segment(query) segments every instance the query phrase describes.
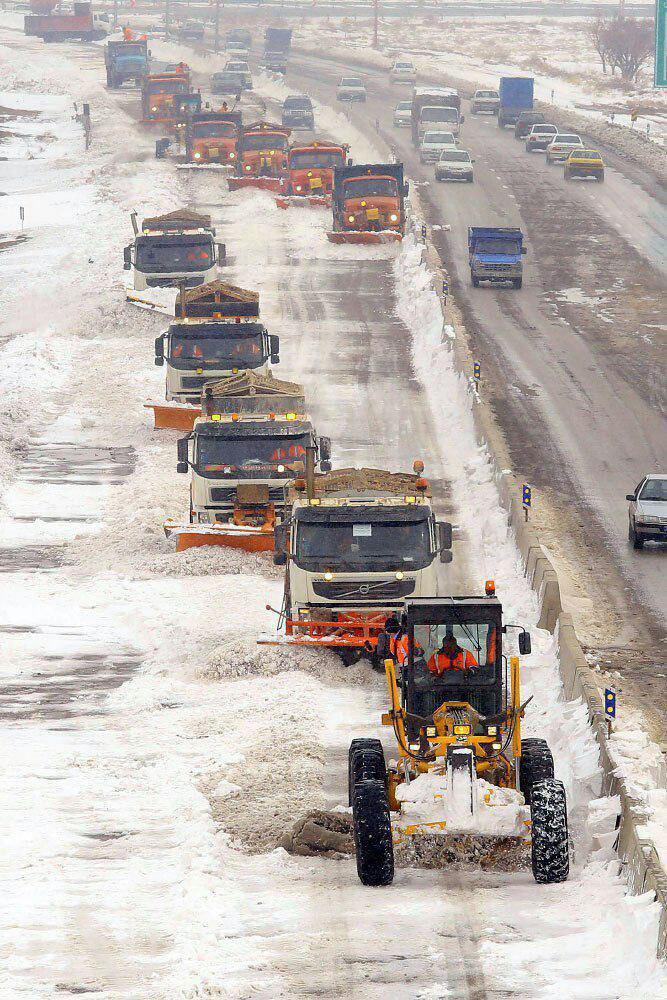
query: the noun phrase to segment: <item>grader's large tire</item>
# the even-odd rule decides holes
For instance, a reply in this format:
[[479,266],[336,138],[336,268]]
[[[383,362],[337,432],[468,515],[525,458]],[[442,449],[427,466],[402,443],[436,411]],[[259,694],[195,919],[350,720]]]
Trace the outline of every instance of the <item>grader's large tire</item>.
[[531,791],[531,809],[532,841],[531,858],[533,874],[536,882],[546,884],[564,882],[569,876],[569,852],[566,796],[562,782],[552,777],[534,784]]
[[524,796],[527,805],[531,804],[531,791],[534,784],[540,781],[554,778],[554,766],[553,757],[546,741],[538,738],[529,738],[521,741],[521,758],[519,779],[519,787]]
[[361,780],[382,780],[386,785],[386,767],[383,748],[380,740],[372,738],[357,738],[352,741],[348,753],[348,805],[353,806],[354,790],[355,784]]
[[394,875],[394,860],[390,813],[386,787],[381,780],[362,780],[354,788],[353,815],[354,835],[358,876],[363,884],[369,886],[386,886],[392,883]]

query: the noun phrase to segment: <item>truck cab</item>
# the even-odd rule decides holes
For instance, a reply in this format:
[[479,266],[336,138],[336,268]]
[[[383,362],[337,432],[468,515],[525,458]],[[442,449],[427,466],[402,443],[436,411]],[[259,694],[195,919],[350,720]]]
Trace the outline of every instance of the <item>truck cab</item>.
[[174,118],[174,96],[190,93],[190,81],[189,72],[179,72],[147,75],[142,81],[142,121],[150,123],[171,123]]
[[223,523],[230,519],[236,506],[240,488],[250,486],[263,491],[266,503],[272,504],[277,520],[281,521],[285,507],[285,489],[292,479],[303,474],[308,450],[316,451],[316,462],[328,456],[328,439],[318,439],[308,415],[291,411],[267,414],[245,413],[227,413],[207,415],[196,421],[192,432],[178,442],[178,473],[191,471],[190,523],[208,524]]
[[241,140],[241,152],[237,168],[241,176],[248,178],[271,177],[282,177],[286,173],[288,160],[288,150],[290,130],[282,126],[266,122],[250,124],[243,132]]
[[296,481],[290,488],[291,513],[285,546],[288,556],[286,592],[287,617],[298,632],[298,622],[334,621],[350,614],[388,614],[401,607],[406,598],[438,593],[437,563],[451,561],[451,525],[438,524],[432,508],[428,484],[421,476],[367,469],[340,469],[314,478],[313,488],[309,490],[306,483]]
[[494,283],[511,283],[516,290],[522,287],[522,257],[527,251],[523,241],[522,230],[503,227],[470,227],[468,231],[468,246],[472,285],[477,288],[482,280]]
[[499,97],[497,127],[503,128],[508,125],[515,125],[522,113],[532,111],[534,98],[534,79],[529,77],[501,77],[499,84]]
[[175,321],[155,342],[155,363],[159,366],[166,365],[166,400],[193,404],[199,402],[204,384],[212,380],[230,377],[248,369],[261,375],[269,372],[269,364],[279,363],[279,336],[269,334],[260,322],[234,322],[195,320]]
[[288,160],[288,176],[285,180],[285,193],[295,197],[322,196],[330,196],[333,188],[334,169],[345,165],[348,146],[320,141],[315,142],[290,148]]
[[109,41],[105,48],[105,60],[107,83],[108,88],[119,88],[127,81],[132,80],[138,86],[149,69],[149,56],[146,40],[134,40],[130,41]]
[[[413,88],[411,115],[412,141],[415,148],[419,146],[421,135],[425,129],[435,123],[442,126],[443,130],[454,131],[454,127],[458,128],[458,124],[463,120],[460,115],[461,98],[455,89],[435,86]],[[449,113],[439,117],[433,109],[450,109]]]
[[343,234],[383,232],[396,234],[400,238],[404,232],[405,223],[404,200],[407,193],[407,184],[403,181],[403,164],[363,164],[335,168],[333,200],[333,232]]
[[133,270],[133,283],[136,291],[156,287],[178,287],[182,285],[189,288],[209,282],[215,277],[219,261],[224,258],[224,245],[215,243],[215,229],[211,226],[209,217],[178,211],[167,215],[143,220],[141,232],[137,231],[133,242],[124,248],[124,270]]
[[240,112],[221,112],[201,112],[193,115],[186,131],[186,155],[188,162],[201,165],[212,163],[234,166],[237,159],[242,117]]
[[433,106],[424,106],[420,112],[418,126],[418,136],[420,144],[426,132],[439,131],[448,131],[459,137],[460,125],[464,120],[458,108],[441,105]]

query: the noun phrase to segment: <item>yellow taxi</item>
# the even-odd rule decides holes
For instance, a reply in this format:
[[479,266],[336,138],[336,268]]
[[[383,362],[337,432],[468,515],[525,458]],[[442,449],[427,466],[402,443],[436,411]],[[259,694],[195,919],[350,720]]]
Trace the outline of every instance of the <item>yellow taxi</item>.
[[564,164],[564,177],[567,182],[576,177],[594,177],[599,183],[604,181],[605,166],[601,155],[597,150],[582,148],[571,151]]

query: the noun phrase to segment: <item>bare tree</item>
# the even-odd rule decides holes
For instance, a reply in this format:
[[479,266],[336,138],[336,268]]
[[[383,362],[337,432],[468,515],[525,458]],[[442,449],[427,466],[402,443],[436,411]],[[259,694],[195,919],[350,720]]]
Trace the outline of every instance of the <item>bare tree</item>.
[[628,83],[634,83],[642,67],[652,54],[654,42],[652,21],[618,17],[608,22],[606,27],[602,32],[606,63],[610,65],[613,71],[618,68],[624,81]]
[[603,73],[607,74],[608,56],[607,40],[606,36],[609,22],[606,18],[598,17],[587,27],[586,32],[601,61]]

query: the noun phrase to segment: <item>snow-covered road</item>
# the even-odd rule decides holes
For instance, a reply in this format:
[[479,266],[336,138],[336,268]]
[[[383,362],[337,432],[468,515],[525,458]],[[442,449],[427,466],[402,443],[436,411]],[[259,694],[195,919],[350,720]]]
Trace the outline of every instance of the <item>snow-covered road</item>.
[[[600,786],[583,707],[562,702],[552,637],[537,631],[525,685],[535,698],[531,729],[548,735],[569,794],[575,857],[570,882],[537,887],[528,875],[400,870],[393,888],[375,892],[359,886],[353,862],[291,858],[274,845],[292,820],[311,808],[342,804],[345,782],[343,759],[351,735],[376,734],[384,687],[366,664],[345,670],[336,656],[259,649],[255,636],[273,623],[264,605],[280,601],[281,580],[269,560],[218,550],[174,554],[162,535],[161,520],[186,509],[187,481],[175,474],[175,435],[152,433],[142,403],[160,392],[161,375],[152,364],[152,342],[165,320],[124,303],[122,256],[132,207],[143,215],[187,204],[211,212],[232,256],[229,279],[259,291],[267,327],[281,336],[281,373],[304,380],[319,431],[332,434],[335,461],[406,467],[418,451],[471,553],[452,564],[451,589],[475,591],[494,574],[512,619],[535,625],[535,599],[523,581],[483,454],[474,447],[463,387],[432,317],[423,311],[419,250],[408,242],[396,266],[395,252],[332,247],[325,241],[326,214],[278,210],[268,194],[226,192],[217,173],[194,176],[152,156],[153,137],[140,132],[131,116],[134,95],[106,93],[99,48],[52,47],[11,33],[0,56],[6,90],[0,105],[41,112],[21,121],[35,159],[12,147],[0,232],[17,230],[16,205],[26,204],[26,241],[1,255],[2,305],[0,576],[0,796],[5,844],[0,865],[0,997],[39,1000],[88,991],[107,1000],[213,997],[483,998],[658,997],[662,975],[653,958],[656,912],[649,898],[628,898],[611,852],[593,841],[587,811]],[[70,104],[87,98],[94,108],[94,143],[87,155]],[[421,391],[426,357],[441,393]],[[612,946],[614,965],[600,958]]]

